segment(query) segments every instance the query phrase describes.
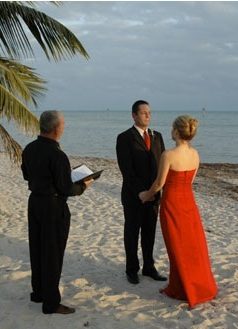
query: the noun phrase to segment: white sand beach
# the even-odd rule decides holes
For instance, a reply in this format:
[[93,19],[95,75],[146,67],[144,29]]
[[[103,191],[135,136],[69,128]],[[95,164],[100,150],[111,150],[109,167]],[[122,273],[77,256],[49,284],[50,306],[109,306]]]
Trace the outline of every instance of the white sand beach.
[[[27,201],[29,193],[27,183],[23,180],[20,169],[13,166],[2,152],[0,158],[0,325],[0,329],[40,329],[44,328],[55,329],[77,329],[81,328],[100,329],[140,329],[144,328],[195,329],[217,328],[224,329],[238,329],[238,185],[238,165],[202,165],[195,183],[195,192],[205,227],[213,270],[219,287],[218,297],[211,302],[200,305],[189,311],[186,303],[174,300],[158,293],[165,283],[159,283],[147,277],[140,276],[140,285],[130,285],[125,278],[125,259],[123,241],[123,215],[120,200],[121,176],[115,161],[96,158],[70,157],[72,167],[84,162],[89,168],[97,170],[104,169],[101,178],[81,196],[70,198],[68,203],[71,211],[71,228],[65,255],[61,282],[62,302],[76,308],[76,313],[71,315],[44,315],[41,311],[41,304],[36,304],[29,301],[29,295],[31,291],[27,225]],[[158,270],[163,274],[168,275],[168,259],[158,222],[154,254]]]

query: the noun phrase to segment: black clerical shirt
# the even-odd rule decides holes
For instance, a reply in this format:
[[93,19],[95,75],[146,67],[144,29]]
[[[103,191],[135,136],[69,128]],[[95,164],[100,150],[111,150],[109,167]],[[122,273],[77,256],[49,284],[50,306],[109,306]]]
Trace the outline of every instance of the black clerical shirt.
[[40,136],[37,139],[26,146],[22,154],[22,163],[21,167],[24,179],[28,181],[29,190],[35,195],[43,196],[50,195],[57,195],[66,198],[69,196],[78,195],[82,194],[86,187],[84,183],[78,184],[72,182],[71,175],[71,169],[68,157],[60,148],[59,143],[52,139]]

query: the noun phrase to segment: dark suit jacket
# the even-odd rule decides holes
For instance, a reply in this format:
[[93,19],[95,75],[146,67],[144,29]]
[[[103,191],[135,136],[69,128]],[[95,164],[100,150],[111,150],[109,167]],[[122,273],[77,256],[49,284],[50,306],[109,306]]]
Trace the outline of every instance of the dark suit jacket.
[[[118,135],[116,148],[118,164],[123,177],[123,182],[121,194],[122,205],[131,205],[142,204],[138,196],[141,191],[148,190],[157,176],[158,166],[161,155],[165,148],[162,136],[159,132],[149,130],[149,133],[151,141],[151,150],[147,151],[144,141],[142,137],[134,126],[133,127],[125,131]],[[158,202],[160,193],[159,192],[155,202]]]

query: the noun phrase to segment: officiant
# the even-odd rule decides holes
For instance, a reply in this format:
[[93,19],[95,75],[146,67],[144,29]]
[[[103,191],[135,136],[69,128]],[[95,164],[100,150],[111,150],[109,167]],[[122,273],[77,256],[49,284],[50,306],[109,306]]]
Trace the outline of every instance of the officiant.
[[37,139],[26,146],[22,155],[22,170],[24,179],[28,181],[28,187],[31,192],[28,203],[28,220],[29,242],[31,269],[31,275],[32,291],[30,298],[32,302],[42,303],[42,310],[44,314],[49,314],[53,313],[66,314],[74,313],[76,309],[61,304],[61,297],[59,289],[59,284],[63,262],[63,258],[68,236],[70,224],[70,212],[67,203],[67,196],[81,195],[91,184],[93,180],[83,181],[77,184],[72,182],[70,162],[67,156],[60,148],[59,141],[64,131],[64,115],[58,111],[44,111],[40,117],[40,134]]

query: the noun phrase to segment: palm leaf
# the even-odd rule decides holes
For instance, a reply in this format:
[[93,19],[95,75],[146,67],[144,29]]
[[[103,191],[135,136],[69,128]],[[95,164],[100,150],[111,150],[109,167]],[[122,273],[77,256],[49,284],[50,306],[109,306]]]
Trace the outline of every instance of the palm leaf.
[[2,125],[0,125],[0,145],[2,145],[4,150],[9,156],[12,161],[17,164],[19,164],[21,159],[22,149],[20,145],[11,137]]
[[30,134],[36,134],[39,130],[39,122],[36,116],[32,113],[30,111],[23,102],[22,102],[7,90],[4,86],[0,84],[0,117],[6,117],[8,121],[13,120],[17,123],[17,124],[25,133]]
[[37,106],[36,98],[42,95],[46,90],[42,85],[46,82],[37,75],[37,74],[33,72],[33,69],[29,67],[16,62],[11,60],[11,61],[0,57],[0,83],[11,93],[13,93],[17,98],[18,96],[26,101],[31,103],[35,106]]
[[[37,1],[15,1],[13,2],[20,4],[18,5],[23,5],[24,3],[28,5],[28,6],[35,7],[37,6]],[[49,3],[54,5],[58,6],[62,4],[62,2],[58,1],[49,1]]]
[[74,34],[63,25],[45,14],[33,8],[28,7],[24,5],[21,5],[17,2],[0,1],[0,48],[11,57],[16,57],[32,55],[33,51],[28,38],[22,27],[20,19],[21,18],[27,26],[45,53],[48,59],[52,58],[56,61],[66,57],[70,57],[78,53],[82,54],[85,58],[89,58],[89,56],[81,43]]

